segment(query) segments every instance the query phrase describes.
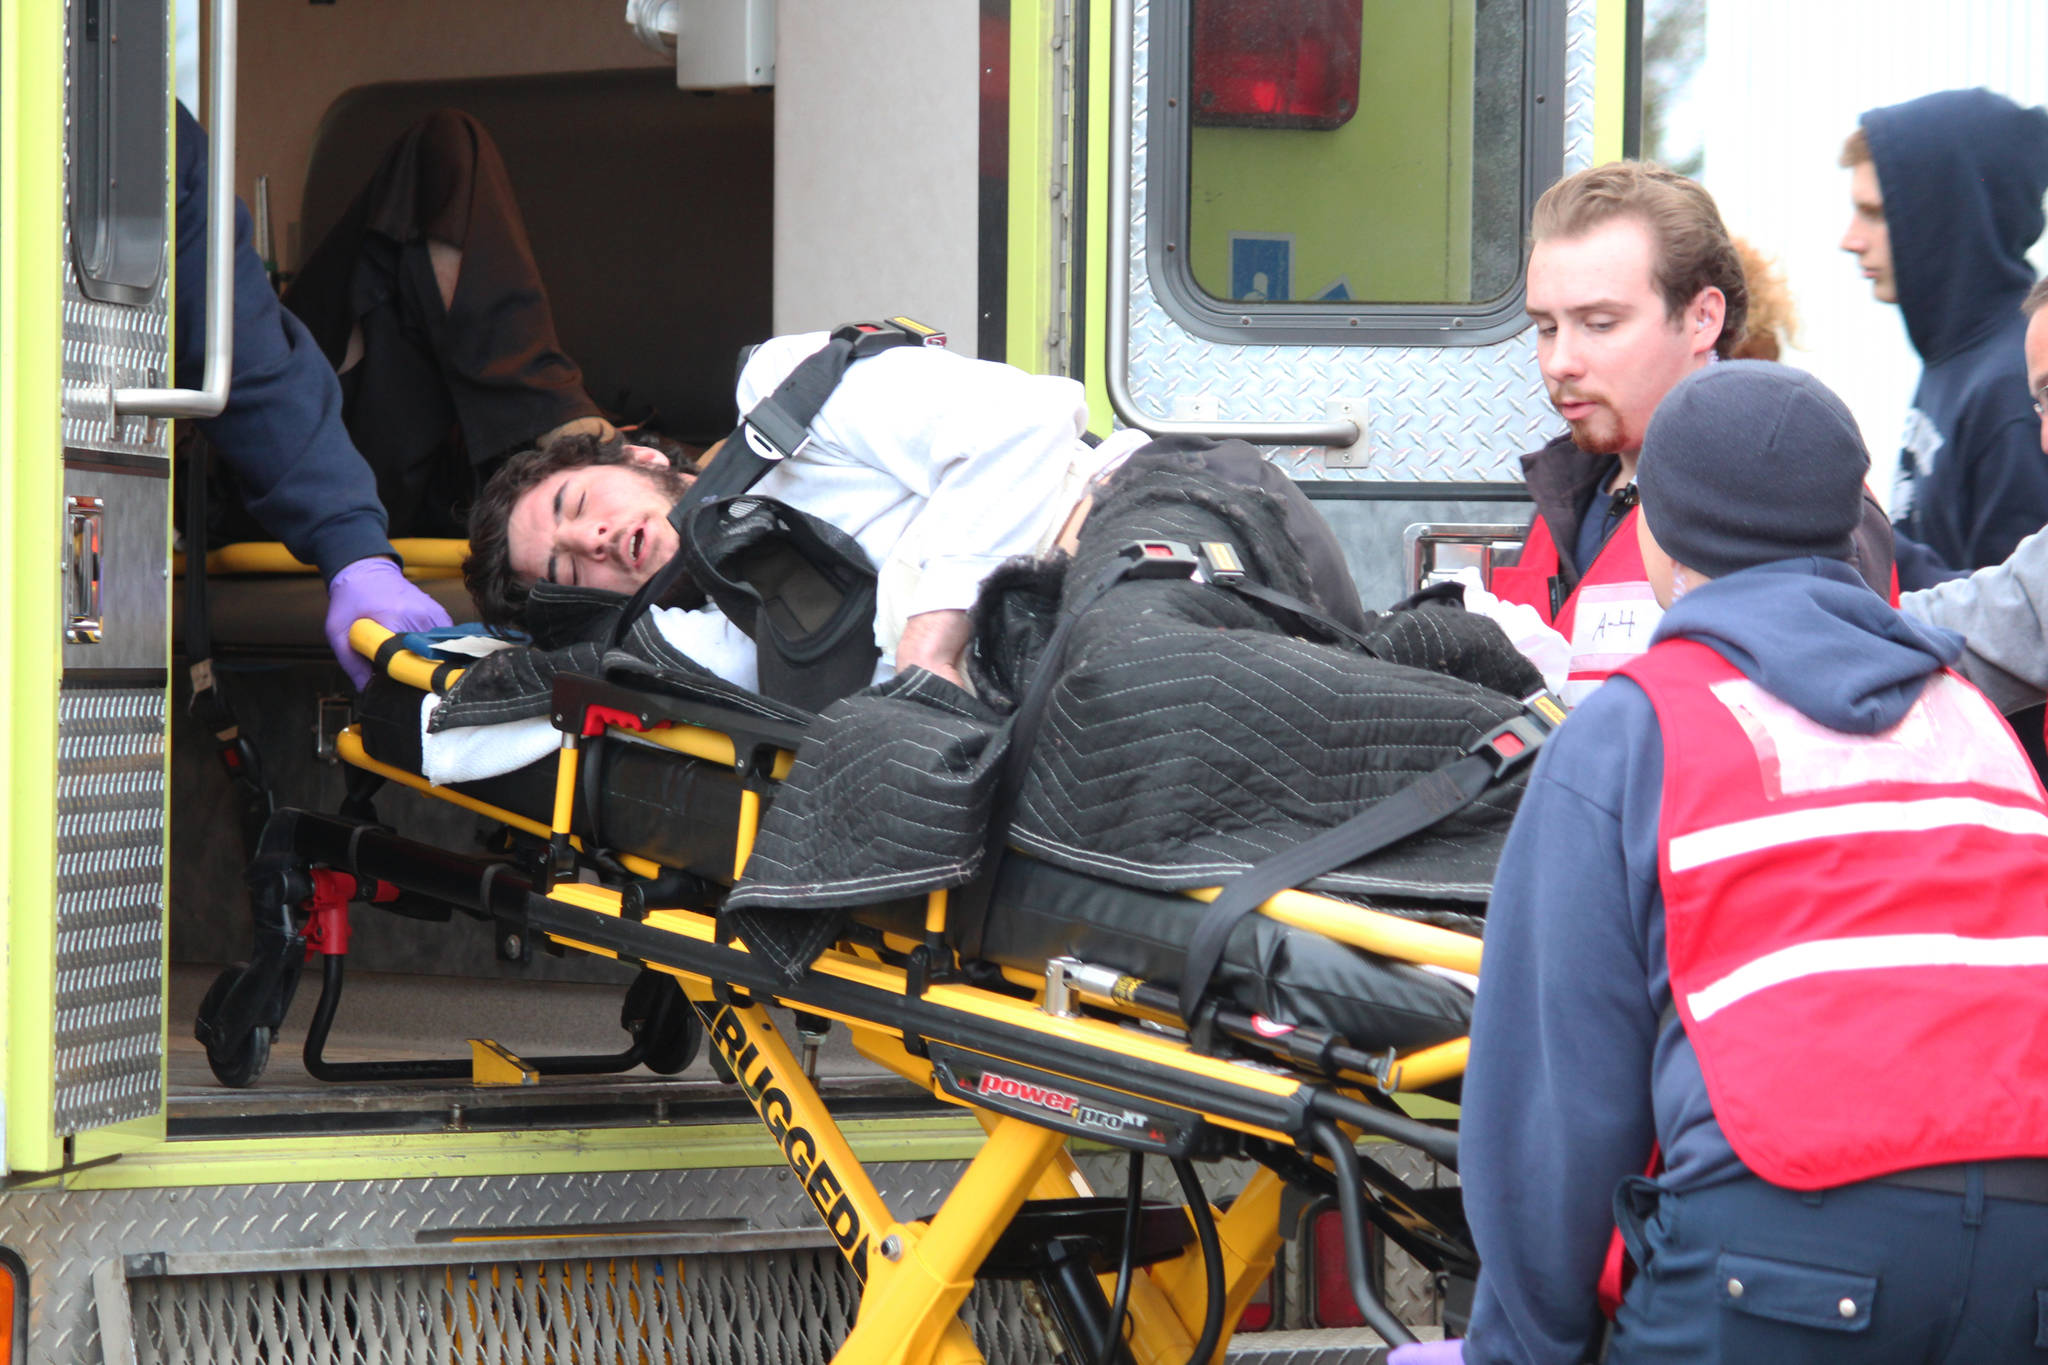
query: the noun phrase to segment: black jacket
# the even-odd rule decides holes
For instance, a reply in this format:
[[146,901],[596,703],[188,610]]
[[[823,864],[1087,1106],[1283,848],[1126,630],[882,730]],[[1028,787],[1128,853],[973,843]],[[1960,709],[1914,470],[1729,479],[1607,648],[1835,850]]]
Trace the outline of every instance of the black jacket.
[[[1569,435],[1564,433],[1545,446],[1521,455],[1525,485],[1536,508],[1536,515],[1546,522],[1556,547],[1560,573],[1568,593],[1575,590],[1587,567],[1575,563],[1582,514],[1595,490],[1612,478],[1619,466],[1618,456],[1589,454],[1577,448]],[[1881,508],[1866,490],[1863,518],[1854,535],[1854,553],[1851,562],[1874,591],[1889,599],[1894,556],[1894,535]]]

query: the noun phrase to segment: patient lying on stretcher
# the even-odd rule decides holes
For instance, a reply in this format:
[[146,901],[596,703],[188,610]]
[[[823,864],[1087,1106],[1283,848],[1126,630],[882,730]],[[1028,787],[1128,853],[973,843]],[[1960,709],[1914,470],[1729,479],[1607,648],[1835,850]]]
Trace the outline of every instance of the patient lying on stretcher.
[[[1132,456],[1099,488],[1090,513],[1069,527],[1072,556],[1022,557],[981,587],[978,633],[964,663],[976,695],[938,682],[935,670],[901,669],[861,696],[824,708],[771,812],[750,878],[789,887],[856,883],[872,873],[827,867],[853,847],[917,847],[889,876],[914,880],[943,863],[965,872],[986,817],[988,774],[1006,715],[1027,684],[1057,613],[1124,544],[1145,539],[1234,544],[1251,581],[1296,602],[1296,613],[1194,581],[1125,583],[1090,608],[1072,637],[1022,795],[1013,840],[1073,865],[1163,889],[1204,884],[1342,818],[1448,760],[1512,714],[1541,681],[1491,624],[1442,602],[1367,618],[1344,580],[1356,628],[1344,624],[1300,549],[1329,534],[1289,480],[1240,443],[1163,442]],[[1378,871],[1328,881],[1332,887],[1481,902],[1519,785],[1511,782],[1444,826],[1377,860]],[[425,722],[424,757],[429,778],[473,778],[545,757],[560,740],[547,719],[546,669],[527,669],[528,719],[518,726],[470,724],[503,712],[504,697],[472,696],[470,676]],[[709,621],[703,610],[652,614],[625,651],[642,677],[704,663],[673,631],[676,620]],[[530,589],[527,619],[554,644],[579,601],[617,604],[616,596],[558,582]],[[875,837],[808,849],[823,820],[839,831],[869,829]],[[928,826],[911,835],[881,827],[915,802]],[[820,810],[825,789],[867,793],[853,810]],[[577,669],[597,672],[600,651],[586,639]],[[742,645],[727,680],[747,683]],[[699,667],[693,695],[720,681]],[[804,773],[831,778],[806,789]]]
[[[967,610],[989,572],[1009,558],[1044,554],[1079,524],[1091,486],[1146,438],[1130,431],[1093,446],[1085,437],[1086,403],[1079,384],[911,345],[853,362],[809,423],[807,440],[749,490],[841,533],[874,574],[873,657],[859,684],[917,667],[957,684],[968,633]],[[521,626],[534,586],[631,594],[678,551],[678,534],[668,512],[688,490],[692,475],[673,470],[659,451],[578,436],[517,457],[493,479],[473,511],[466,581],[487,622]],[[649,615],[667,644],[716,675],[741,687],[778,692],[775,678],[764,679],[754,638],[719,602],[695,604],[687,582]],[[543,756],[555,739],[541,724],[481,741],[432,726],[426,740],[427,775],[441,781],[507,770]],[[1278,479],[1296,541],[1309,562],[1317,602],[1350,629],[1365,624],[1341,552],[1306,498]],[[827,342],[824,334],[777,338],[756,349],[740,373],[736,398],[742,413],[774,401],[794,370]],[[1265,478],[1249,448],[1240,446],[1226,465],[1241,479]],[[816,695],[784,698],[819,705]]]
[[[609,656],[587,640],[564,646],[566,667],[700,700],[722,694],[738,722],[773,714],[803,726],[795,766],[772,795],[743,877],[721,898],[755,952],[776,940],[775,922],[800,927],[974,880],[990,868],[991,843],[1017,850],[995,878],[1001,909],[963,952],[1007,963],[1066,951],[1173,981],[1174,962],[1130,959],[1134,942],[1168,953],[1199,909],[1177,892],[1212,885],[1341,823],[1447,764],[1523,709],[1516,700],[1541,682],[1491,623],[1440,601],[1368,617],[1349,635],[1315,606],[1279,475],[1247,448],[1174,449],[1136,452],[1100,487],[1068,553],[1012,561],[982,585],[963,670],[972,692],[913,667],[810,714],[734,686],[683,660],[651,621]],[[1456,927],[1475,925],[1523,779],[1519,771],[1492,784],[1470,805],[1386,849],[1306,878],[1301,885]],[[1302,609],[1293,612],[1215,582],[1149,577],[1120,583],[1083,607],[1089,589],[1132,541],[1231,544],[1250,584]],[[1464,1009],[1401,967],[1367,991],[1331,988],[1371,1016],[1352,1035],[1405,1044],[1456,1035]],[[669,832],[693,824],[703,808],[678,800],[665,818],[646,808],[680,788],[615,790],[629,756],[649,749],[628,739],[584,756],[603,793],[638,805],[637,824],[606,810],[602,845],[676,867],[681,857],[631,845],[628,828]],[[1327,1001],[1311,1013],[1302,1001],[1304,948],[1279,941],[1271,924],[1235,960],[1245,1001],[1275,1018],[1352,1017]],[[529,706],[537,758],[554,749],[543,655],[524,650],[529,694],[466,695],[491,666],[472,668],[445,703],[466,720],[505,702]],[[526,618],[547,636],[596,596],[588,587],[536,586]],[[1038,678],[1048,680],[1036,744],[1021,746],[1009,719]],[[999,792],[1011,748],[1024,752],[1014,793]],[[1063,615],[1074,620],[1056,661],[1046,651]],[[1232,453],[1245,456],[1251,482],[1229,478]],[[1091,940],[1096,905],[1114,945]],[[501,749],[506,725],[472,727]],[[1143,912],[1157,928],[1131,937],[1131,916]],[[1003,803],[1010,816],[994,834],[990,811]],[[1336,980],[1363,969],[1339,955]]]

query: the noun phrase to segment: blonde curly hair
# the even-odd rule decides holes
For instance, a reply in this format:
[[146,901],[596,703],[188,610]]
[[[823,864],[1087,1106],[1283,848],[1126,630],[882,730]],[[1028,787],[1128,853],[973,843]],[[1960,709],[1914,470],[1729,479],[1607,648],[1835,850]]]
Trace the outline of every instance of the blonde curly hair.
[[1775,260],[1766,256],[1744,238],[1734,237],[1733,242],[1748,284],[1749,308],[1744,334],[1736,344],[1730,359],[1780,360],[1782,349],[1795,343],[1797,326],[1796,311],[1782,273]]

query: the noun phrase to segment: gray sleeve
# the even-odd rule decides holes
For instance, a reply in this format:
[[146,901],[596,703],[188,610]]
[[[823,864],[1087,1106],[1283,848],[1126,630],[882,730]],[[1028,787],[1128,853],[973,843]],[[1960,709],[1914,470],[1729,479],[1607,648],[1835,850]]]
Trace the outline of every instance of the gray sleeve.
[[1957,667],[2006,711],[2041,702],[2048,689],[2048,532],[2038,532],[2022,541],[2005,561],[1967,576],[1901,596],[1900,609],[1921,622],[1954,630],[1965,636],[1968,647]]

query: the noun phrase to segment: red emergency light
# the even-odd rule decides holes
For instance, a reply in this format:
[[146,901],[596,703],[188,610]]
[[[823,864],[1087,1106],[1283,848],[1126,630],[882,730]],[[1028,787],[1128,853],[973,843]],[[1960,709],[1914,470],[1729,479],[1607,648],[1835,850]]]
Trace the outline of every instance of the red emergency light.
[[1362,48],[1362,0],[1190,0],[1194,22],[1190,118],[1199,126],[1332,130],[1348,122],[1357,110]]

